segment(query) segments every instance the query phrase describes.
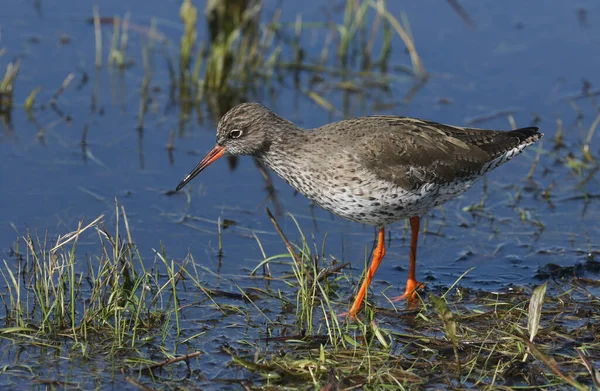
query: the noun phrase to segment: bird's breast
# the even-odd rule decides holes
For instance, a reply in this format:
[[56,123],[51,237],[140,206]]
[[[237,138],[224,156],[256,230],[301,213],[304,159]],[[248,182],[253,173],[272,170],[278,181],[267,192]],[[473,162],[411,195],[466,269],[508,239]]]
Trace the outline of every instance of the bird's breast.
[[323,208],[339,216],[352,221],[377,226],[387,225],[393,222],[410,217],[423,215],[436,206],[448,201],[468,189],[474,181],[463,181],[444,185],[428,184],[413,190],[407,190],[387,181],[381,179],[365,168],[348,161],[328,163],[312,161],[300,161],[292,158],[284,160],[264,160],[267,165],[296,190]]

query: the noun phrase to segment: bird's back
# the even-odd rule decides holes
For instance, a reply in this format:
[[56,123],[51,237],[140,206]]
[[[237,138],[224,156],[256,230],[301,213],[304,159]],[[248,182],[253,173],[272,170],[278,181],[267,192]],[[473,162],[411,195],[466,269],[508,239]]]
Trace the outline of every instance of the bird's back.
[[407,190],[414,189],[426,183],[436,183],[441,184],[474,176],[479,176],[507,161],[543,136],[536,127],[529,127],[508,131],[502,131],[452,126],[413,118],[392,116],[372,116],[346,120],[326,125],[315,131],[319,138],[337,140],[340,149],[354,155],[359,162],[382,179],[390,181]]

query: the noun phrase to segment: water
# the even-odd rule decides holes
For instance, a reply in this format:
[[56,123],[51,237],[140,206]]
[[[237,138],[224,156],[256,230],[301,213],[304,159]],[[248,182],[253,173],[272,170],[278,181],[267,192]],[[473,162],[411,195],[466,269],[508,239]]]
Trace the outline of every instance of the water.
[[[10,125],[4,122],[0,136],[0,153],[4,158],[0,170],[0,217],[0,246],[4,259],[9,260],[12,243],[28,229],[56,236],[74,230],[82,217],[89,221],[105,212],[108,227],[115,222],[114,199],[126,208],[137,247],[148,258],[162,243],[169,257],[181,261],[190,250],[198,264],[247,285],[244,276],[264,259],[252,232],[259,236],[267,256],[286,252],[263,208],[278,209],[268,197],[263,178],[250,158],[242,158],[234,171],[224,159],[212,165],[179,194],[169,193],[214,144],[215,122],[205,110],[201,124],[194,116],[180,127],[177,104],[169,105],[169,76],[164,57],[159,52],[153,59],[151,102],[141,137],[137,129],[140,84],[142,80],[141,49],[145,36],[131,30],[128,55],[134,63],[124,71],[94,68],[94,30],[87,20],[91,15],[90,4],[73,1],[54,7],[47,3],[13,2],[1,15],[0,70],[13,58],[22,58],[15,89],[15,107]],[[322,93],[339,111],[332,116],[296,88],[288,76],[273,98],[265,94],[260,102],[307,129],[341,118],[345,99],[351,102],[348,115],[392,113],[459,125],[502,111],[511,112],[518,127],[536,122],[546,136],[540,150],[535,147],[487,176],[486,190],[481,182],[460,198],[431,213],[419,247],[417,276],[433,285],[449,286],[468,269],[475,268],[459,283],[466,287],[505,291],[512,285],[538,284],[537,269],[549,263],[566,266],[587,262],[589,254],[600,252],[597,202],[600,186],[597,175],[583,183],[588,168],[579,176],[566,165],[568,152],[581,159],[581,146],[597,113],[589,98],[574,99],[582,118],[567,99],[581,94],[584,79],[597,86],[596,73],[600,64],[598,15],[600,6],[592,1],[544,3],[540,1],[510,3],[463,1],[477,27],[472,31],[445,2],[434,6],[413,2],[390,2],[389,9],[397,17],[406,12],[418,52],[431,79],[408,103],[402,102],[413,84],[401,75],[386,92],[371,88],[346,97],[337,89],[321,88]],[[320,245],[327,233],[326,253],[353,264],[358,276],[375,237],[373,228],[347,222],[311,205],[278,178],[272,177],[282,215],[277,218],[290,239],[298,239],[291,213],[300,223],[302,230]],[[171,42],[166,51],[174,55],[182,32],[178,2],[151,1],[143,2],[108,1],[100,4],[100,15],[122,15],[129,10],[132,23],[148,28],[151,17],[158,17],[158,28]],[[392,226],[390,248],[373,284],[378,289],[394,284],[392,296],[403,292],[408,256],[408,234],[403,221]],[[342,21],[342,12],[314,1],[283,5],[281,22],[294,22],[301,11],[304,21]],[[306,31],[301,42],[309,58],[319,57],[328,30]],[[398,35],[394,36],[391,64],[410,65],[410,60]],[[21,107],[31,90],[42,85],[31,119]],[[219,264],[217,219],[234,221],[235,225],[223,231],[223,260]],[[505,114],[473,125],[507,130],[511,126]],[[557,117],[563,122],[565,149],[553,151]],[[70,72],[75,78],[56,101],[57,109],[50,108],[50,100]],[[165,147],[172,129],[177,134],[172,162]],[[485,209],[475,214],[463,209],[479,202],[485,196]],[[103,26],[105,63],[112,27]],[[539,151],[540,158],[531,183],[525,180]],[[263,15],[266,19],[280,3],[267,1]],[[206,39],[204,23],[200,14],[199,40]],[[83,129],[87,129],[87,152],[80,145]],[[593,139],[590,152],[596,157],[599,144]],[[580,9],[586,10],[587,24],[579,20]],[[541,193],[552,186],[549,203]],[[303,72],[300,79],[306,84],[312,75]],[[35,138],[41,127],[45,130],[43,140]],[[97,95],[94,111],[91,100],[96,89]],[[381,44],[378,39],[373,50],[377,53]],[[592,195],[587,205],[581,197]]]

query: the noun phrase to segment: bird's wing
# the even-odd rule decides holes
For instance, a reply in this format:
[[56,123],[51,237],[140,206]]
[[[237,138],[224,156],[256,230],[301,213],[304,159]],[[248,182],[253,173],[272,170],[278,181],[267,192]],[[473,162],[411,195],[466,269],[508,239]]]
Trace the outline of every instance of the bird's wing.
[[447,183],[459,178],[465,178],[478,174],[485,164],[525,142],[537,134],[537,128],[524,128],[509,132],[457,127],[403,117],[379,116],[370,118],[369,125],[364,130],[364,122],[354,149],[358,161],[366,168],[382,179],[393,183],[405,189],[415,189],[426,183]]

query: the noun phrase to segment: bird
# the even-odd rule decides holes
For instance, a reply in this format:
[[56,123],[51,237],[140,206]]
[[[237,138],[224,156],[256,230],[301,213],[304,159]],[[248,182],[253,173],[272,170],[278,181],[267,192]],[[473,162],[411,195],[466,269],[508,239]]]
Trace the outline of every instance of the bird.
[[385,227],[402,219],[409,219],[411,231],[408,276],[404,294],[392,300],[414,299],[416,290],[421,284],[416,277],[416,259],[420,221],[430,210],[461,195],[488,172],[503,164],[543,137],[536,126],[507,131],[460,127],[408,117],[389,115],[374,115],[341,120],[313,129],[303,129],[259,103],[248,102],[237,105],[224,114],[217,125],[215,146],[176,187],[177,192],[211,164],[224,155],[249,155],[262,162],[296,190],[321,207],[345,219],[377,228],[377,242],[360,288],[348,312],[349,317],[354,318],[360,309],[368,288],[386,252],[385,239]]

